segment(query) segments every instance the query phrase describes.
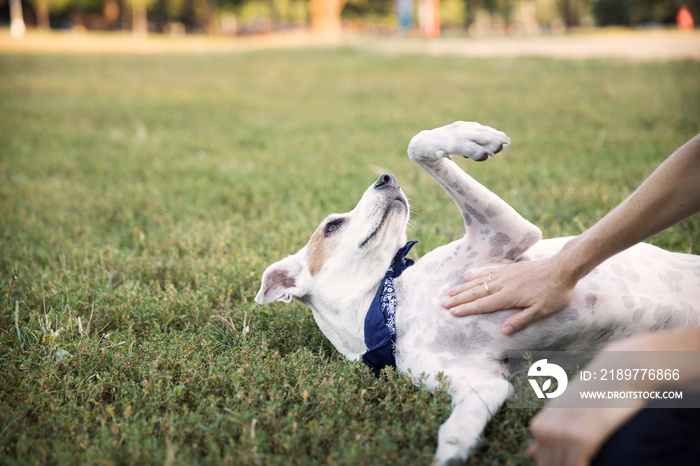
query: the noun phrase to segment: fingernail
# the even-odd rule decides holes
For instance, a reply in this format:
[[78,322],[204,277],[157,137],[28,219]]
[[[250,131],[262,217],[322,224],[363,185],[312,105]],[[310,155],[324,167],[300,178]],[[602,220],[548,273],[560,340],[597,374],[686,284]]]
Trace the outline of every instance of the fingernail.
[[511,335],[513,332],[514,334],[514,328],[510,325],[504,325],[502,329],[502,333],[505,335]]

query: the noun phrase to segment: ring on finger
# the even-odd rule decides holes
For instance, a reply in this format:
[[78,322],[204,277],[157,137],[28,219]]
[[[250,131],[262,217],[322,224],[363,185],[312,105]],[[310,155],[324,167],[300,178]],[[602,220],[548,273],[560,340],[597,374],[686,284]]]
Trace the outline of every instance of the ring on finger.
[[490,289],[487,282],[485,281],[484,280],[483,284],[486,291],[487,295],[490,294]]
[[491,282],[492,278],[492,272],[490,272],[488,278],[488,282]]

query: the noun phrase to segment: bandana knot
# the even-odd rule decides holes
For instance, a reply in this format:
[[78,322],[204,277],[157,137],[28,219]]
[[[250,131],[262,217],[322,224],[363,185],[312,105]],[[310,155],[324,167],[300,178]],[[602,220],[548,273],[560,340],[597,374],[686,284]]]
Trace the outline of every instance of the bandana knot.
[[394,280],[402,274],[404,270],[414,264],[413,260],[405,257],[417,241],[410,241],[397,252],[380,285],[370,306],[365,319],[364,330],[365,342],[367,350],[362,359],[365,364],[372,368],[376,375],[386,366],[396,367],[395,353],[396,341],[395,314],[397,301]]

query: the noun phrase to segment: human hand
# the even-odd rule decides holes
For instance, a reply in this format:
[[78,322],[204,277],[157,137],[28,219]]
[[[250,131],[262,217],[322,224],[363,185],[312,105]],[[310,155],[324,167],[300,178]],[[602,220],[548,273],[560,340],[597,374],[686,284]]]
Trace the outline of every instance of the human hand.
[[534,441],[529,447],[527,451],[528,456],[535,461],[538,466],[581,466],[588,465],[603,444],[614,431],[638,411],[638,408],[565,408],[557,407],[558,398],[552,402],[533,418],[530,424],[530,430]]
[[568,274],[562,273],[562,267],[554,257],[545,260],[514,263],[481,272],[465,277],[466,282],[448,291],[449,297],[443,300],[442,305],[456,316],[464,316],[492,312],[505,309],[522,308],[523,310],[509,316],[502,325],[501,331],[506,335],[510,335],[524,328],[534,321],[545,317],[563,308],[571,299],[576,280],[566,278]]
[[[637,400],[629,400],[626,408],[566,408],[583,388],[583,384],[578,377],[571,381],[565,393],[560,397],[551,400],[542,411],[533,418],[530,424],[530,429],[533,439],[527,453],[539,466],[556,465],[587,465],[594,457],[605,441],[624,423],[644,407],[645,402],[641,397]],[[640,360],[630,359],[630,367],[639,367],[668,351],[700,351],[700,326],[688,329],[668,331],[641,335],[617,341],[608,345],[586,366],[586,370],[595,373],[611,365],[610,354],[624,352],[636,357]],[[633,390],[655,390],[662,386],[663,382],[657,379],[646,379],[642,381],[634,380],[616,380],[612,387],[605,381],[606,388],[621,392]],[[689,377],[690,384],[675,386],[693,392],[698,390],[697,382],[700,371],[696,361],[691,358],[681,358],[678,362],[681,372]],[[649,367],[661,367],[652,361]],[[585,384],[590,389],[590,381]]]
[[[576,398],[577,394],[584,390],[582,381],[577,377],[570,382],[566,392],[561,396],[552,400],[530,421],[530,430],[533,440],[527,451],[528,456],[536,462],[538,466],[576,466],[589,464],[605,441],[624,423],[640,410],[644,404],[644,399],[628,400],[634,405],[623,408],[568,408]],[[620,351],[639,352],[640,357],[648,361],[648,349],[667,350],[685,348],[684,341],[689,340],[696,341],[700,328],[685,331],[629,338],[608,345],[586,366],[586,370],[595,373],[610,365],[610,354]],[[641,388],[638,381],[618,380],[614,390],[624,391]],[[590,388],[588,381],[585,386]]]

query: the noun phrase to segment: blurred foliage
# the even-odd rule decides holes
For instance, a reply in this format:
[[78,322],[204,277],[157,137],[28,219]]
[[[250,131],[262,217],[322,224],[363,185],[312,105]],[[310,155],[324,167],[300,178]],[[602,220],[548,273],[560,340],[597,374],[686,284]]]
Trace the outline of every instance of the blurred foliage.
[[[169,23],[182,23],[188,31],[198,32],[219,30],[214,25],[224,15],[235,15],[239,23],[239,32],[264,32],[306,22],[308,18],[307,0],[30,0],[25,0],[25,10],[31,10],[25,19],[31,26],[36,16],[32,11],[42,4],[49,4],[53,25],[64,24],[69,21],[94,29],[115,28],[130,28],[130,3],[136,1],[146,2],[148,6],[148,18],[154,30],[163,31]],[[520,22],[523,9],[533,8],[534,19],[547,28],[553,20],[560,21],[567,26],[576,26],[593,21],[600,26],[620,25],[629,26],[671,24],[675,23],[675,14],[682,5],[686,5],[695,18],[696,24],[700,23],[700,0],[537,0],[519,2],[515,0],[441,0],[441,19],[444,25],[455,27],[466,27],[478,20],[506,24]],[[348,0],[342,14],[346,21],[397,25],[395,0]],[[106,14],[105,5],[108,1],[117,6],[121,21],[116,23],[100,21],[94,17]],[[8,0],[0,0],[0,4],[7,15]],[[264,24],[264,26],[248,26],[251,21]],[[416,9],[414,21],[419,17]]]
[[596,0],[593,4],[593,13],[597,19],[598,23],[602,26],[625,24],[629,24],[631,17],[631,11],[634,0]]
[[593,0],[592,11],[599,25],[603,26],[616,25],[625,25],[660,24],[664,23],[670,24],[675,22],[675,16],[680,7],[684,5],[694,14],[697,23],[700,19],[700,0]]
[[52,12],[59,13],[69,10],[78,10],[91,13],[99,13],[103,11],[104,0],[48,0]]
[[394,6],[394,0],[348,0],[343,11],[343,17],[350,18],[360,18],[368,16],[386,16],[392,13]]

